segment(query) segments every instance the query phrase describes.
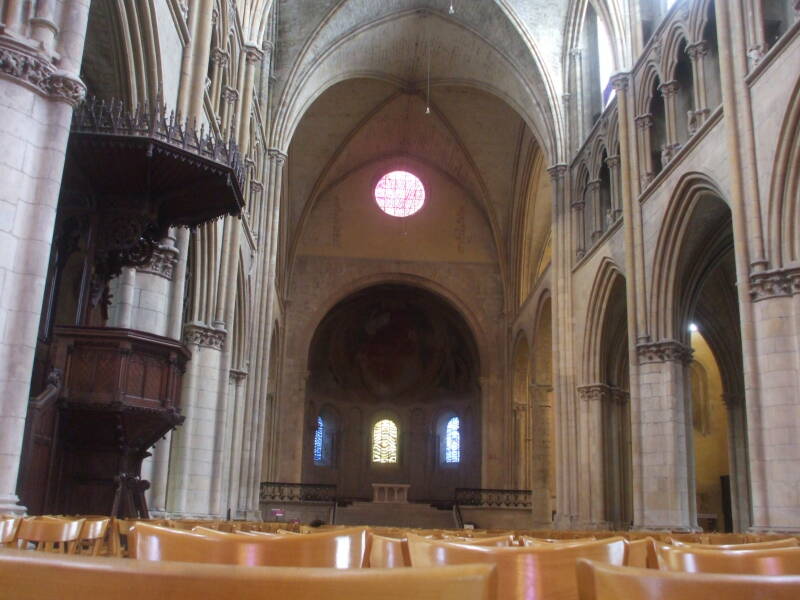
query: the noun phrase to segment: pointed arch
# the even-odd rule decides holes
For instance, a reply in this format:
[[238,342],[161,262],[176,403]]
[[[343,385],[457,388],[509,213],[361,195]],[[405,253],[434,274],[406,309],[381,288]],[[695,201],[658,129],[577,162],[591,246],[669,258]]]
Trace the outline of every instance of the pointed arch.
[[769,221],[770,261],[772,268],[781,268],[798,265],[800,261],[800,78],[798,78],[791,95],[791,99],[783,120],[774,160],[775,166],[772,176],[768,208]]
[[609,303],[615,288],[621,282],[624,286],[624,277],[621,271],[614,261],[606,257],[601,262],[596,273],[589,299],[586,321],[586,331],[584,337],[584,372],[581,377],[584,385],[604,381],[602,359],[604,350],[602,342],[603,338],[605,319],[610,307]]

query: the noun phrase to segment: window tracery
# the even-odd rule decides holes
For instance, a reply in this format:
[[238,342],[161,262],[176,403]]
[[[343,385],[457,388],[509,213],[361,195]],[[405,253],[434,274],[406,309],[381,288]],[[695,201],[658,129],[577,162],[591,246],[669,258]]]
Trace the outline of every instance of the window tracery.
[[378,181],[374,191],[374,199],[384,213],[397,217],[407,217],[413,215],[421,209],[425,201],[425,190],[420,179],[410,172],[397,170],[386,174]]
[[460,463],[461,451],[460,420],[456,415],[448,420],[445,431],[445,463],[452,464]]
[[383,419],[374,424],[373,428],[372,445],[372,463],[393,464],[398,462],[397,444],[398,436],[398,429],[396,425],[392,420],[387,419]]

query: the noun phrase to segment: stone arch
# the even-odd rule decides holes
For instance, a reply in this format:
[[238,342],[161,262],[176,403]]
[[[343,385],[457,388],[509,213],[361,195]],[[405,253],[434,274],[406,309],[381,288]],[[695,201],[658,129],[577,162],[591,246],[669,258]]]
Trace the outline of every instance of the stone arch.
[[772,268],[780,268],[797,265],[800,261],[800,81],[799,78],[791,95],[791,100],[784,117],[775,157],[775,166],[770,187],[769,214],[770,263]]
[[[371,496],[371,483],[401,482],[411,483],[410,500],[451,501],[456,487],[476,487],[480,485],[480,433],[481,395],[475,339],[463,317],[442,297],[418,287],[385,283],[361,288],[335,304],[317,326],[308,349],[308,373],[304,402],[304,444],[302,450],[302,480],[307,483],[335,483],[344,497],[366,498]],[[341,416],[341,436],[339,464],[348,468],[325,469],[314,465],[311,453],[315,421],[320,405],[334,405]],[[437,460],[441,449],[437,425],[443,413],[458,415],[463,452],[457,464]],[[398,429],[396,462],[372,461],[372,435],[375,424],[385,418],[392,420]]]
[[686,339],[685,332],[681,331],[679,314],[681,310],[676,297],[679,255],[693,214],[701,198],[708,197],[723,198],[720,188],[706,175],[696,172],[690,172],[683,176],[677,185],[665,212],[665,217],[661,227],[654,252],[650,301],[650,320],[654,339]]
[[[146,103],[152,105],[163,98],[161,59],[155,6],[153,0],[131,3],[117,3],[110,0],[99,0],[91,5],[81,73],[81,77],[87,84],[89,94],[95,95],[107,101],[113,99],[124,102],[128,107]],[[177,99],[169,99],[172,103]]]
[[[687,423],[693,412],[690,379],[691,350],[698,342],[688,326],[695,323],[711,353],[714,367],[719,370],[727,415],[727,456],[730,480],[731,514],[725,516],[735,530],[747,528],[749,519],[749,484],[742,348],[734,253],[734,242],[730,210],[718,186],[706,176],[699,173],[688,173],[679,183],[667,208],[666,216],[658,239],[654,261],[650,312],[654,340],[681,356],[674,373],[676,385],[683,391]],[[696,491],[694,475],[696,460],[691,433],[687,428],[686,437],[690,469],[689,491],[692,502]]]

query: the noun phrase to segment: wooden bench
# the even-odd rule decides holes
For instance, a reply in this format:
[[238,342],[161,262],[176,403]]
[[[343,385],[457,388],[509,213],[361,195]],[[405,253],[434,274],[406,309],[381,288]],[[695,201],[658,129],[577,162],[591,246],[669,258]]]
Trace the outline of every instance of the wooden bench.
[[617,565],[623,565],[625,557],[625,541],[620,537],[574,545],[570,544],[554,544],[541,547],[492,547],[453,543],[423,538],[409,533],[408,540],[412,567],[472,564],[477,563],[497,565],[498,600],[578,600],[578,589],[574,566],[579,558],[586,558]]
[[0,553],[0,600],[39,600],[46,597],[64,600],[110,599],[121,600],[163,599],[176,600],[357,600],[490,600],[494,583],[494,573],[491,567],[483,565],[428,569],[357,569],[345,571],[332,569],[257,567],[137,561],[126,559],[48,554],[2,549]]
[[580,559],[577,564],[577,575],[579,583],[580,600],[745,600],[761,599],[778,600],[797,600],[800,596],[800,576],[734,575],[683,573],[675,573],[656,570],[614,566]]

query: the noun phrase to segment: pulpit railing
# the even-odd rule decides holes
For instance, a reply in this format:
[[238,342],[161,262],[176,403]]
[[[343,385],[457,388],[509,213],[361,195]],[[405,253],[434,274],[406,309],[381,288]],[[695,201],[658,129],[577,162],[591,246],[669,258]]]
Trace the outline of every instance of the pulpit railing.
[[261,482],[260,487],[260,502],[278,502],[282,503],[297,502],[314,502],[335,503],[337,498],[337,485],[292,483],[280,482]]
[[456,506],[503,508],[532,508],[532,492],[528,490],[500,489],[468,488],[456,488],[454,500]]

